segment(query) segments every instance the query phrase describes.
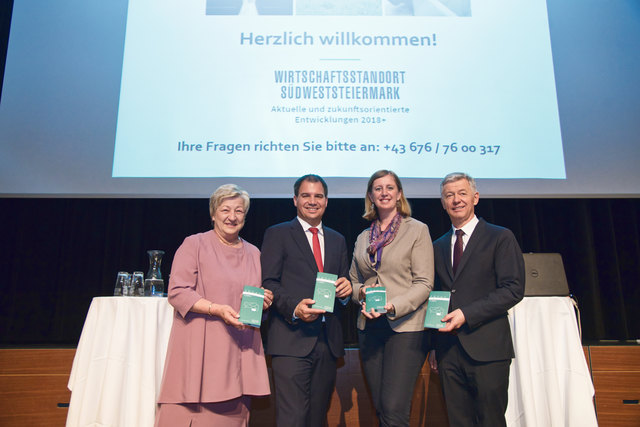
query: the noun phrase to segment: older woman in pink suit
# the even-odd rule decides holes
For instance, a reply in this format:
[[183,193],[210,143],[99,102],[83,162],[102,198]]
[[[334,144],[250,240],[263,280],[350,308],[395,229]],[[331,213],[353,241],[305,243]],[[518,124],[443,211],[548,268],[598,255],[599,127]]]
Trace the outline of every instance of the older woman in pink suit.
[[[259,329],[247,326],[238,321],[243,285],[261,286],[260,254],[257,248],[239,237],[249,206],[249,197],[247,192],[231,183],[218,188],[210,198],[210,213],[213,223],[213,230],[187,237],[177,251],[173,262],[168,290],[168,301],[175,309],[156,417],[156,426],[178,427],[183,426],[248,426],[251,396],[269,395],[270,390],[267,371]],[[270,306],[273,298],[272,293],[265,289],[264,310]]]

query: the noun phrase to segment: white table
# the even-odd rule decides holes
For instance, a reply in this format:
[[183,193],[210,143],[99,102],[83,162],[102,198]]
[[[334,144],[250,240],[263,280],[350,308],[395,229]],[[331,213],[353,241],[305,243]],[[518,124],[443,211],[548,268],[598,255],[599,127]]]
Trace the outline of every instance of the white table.
[[[79,342],[68,385],[72,393],[66,427],[94,426],[153,427],[156,403],[161,382],[167,345],[174,311],[165,298],[147,297],[97,297],[92,301]],[[597,426],[593,404],[594,389],[581,345],[574,310],[570,299],[566,297],[527,297],[508,312],[514,340],[516,356],[511,366],[507,423],[509,427],[566,426],[584,427]]]
[[576,316],[572,302],[569,297],[526,297],[508,312],[514,343],[516,357],[511,365],[509,391],[509,402],[506,414],[508,427],[532,427],[543,426],[582,427],[597,426],[593,402],[594,388],[582,347],[576,320]]
[[162,378],[165,357],[173,316],[173,309],[168,303],[166,298],[154,297],[95,297],[91,303],[77,348],[67,388],[72,391],[66,427],[105,426],[137,427],[154,426],[156,402]]

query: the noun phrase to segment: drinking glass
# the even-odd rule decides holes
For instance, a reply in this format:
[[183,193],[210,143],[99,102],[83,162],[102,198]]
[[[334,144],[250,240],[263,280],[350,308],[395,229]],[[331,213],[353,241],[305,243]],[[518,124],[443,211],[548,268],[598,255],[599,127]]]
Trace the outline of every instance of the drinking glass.
[[119,296],[128,295],[128,292],[131,280],[131,275],[127,272],[121,271],[118,272],[115,286],[113,296]]
[[134,271],[132,275],[131,282],[131,286],[130,288],[132,292],[130,296],[144,296],[144,276],[143,272],[139,271]]

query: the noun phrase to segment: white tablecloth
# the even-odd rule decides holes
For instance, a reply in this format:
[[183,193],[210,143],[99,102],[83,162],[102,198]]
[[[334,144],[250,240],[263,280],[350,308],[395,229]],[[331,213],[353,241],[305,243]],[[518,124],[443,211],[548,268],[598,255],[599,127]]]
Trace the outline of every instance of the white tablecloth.
[[543,426],[582,427],[597,426],[595,411],[593,403],[594,389],[582,347],[573,306],[569,297],[526,297],[508,312],[514,341],[516,357],[511,365],[509,391],[509,402],[506,415],[508,427],[534,427]]
[[[79,342],[68,385],[72,392],[66,427],[104,426],[123,427],[153,427],[157,397],[161,382],[167,345],[174,311],[165,298],[147,297],[97,297],[92,301]],[[514,340],[516,356],[511,366],[507,423],[509,427],[597,426],[593,404],[594,390],[580,341],[574,310],[570,299],[566,297],[527,297],[510,311],[509,316]]]
[[93,299],[87,315],[74,360],[67,388],[72,391],[66,427],[105,426],[138,427],[153,426],[154,422],[156,402],[162,378],[165,357],[173,316],[173,309],[168,303],[166,298],[154,297],[98,297]]

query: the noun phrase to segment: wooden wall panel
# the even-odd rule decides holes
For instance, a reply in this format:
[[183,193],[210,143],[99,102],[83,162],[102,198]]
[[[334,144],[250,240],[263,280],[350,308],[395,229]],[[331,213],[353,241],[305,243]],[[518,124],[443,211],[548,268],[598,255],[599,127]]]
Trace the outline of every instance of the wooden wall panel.
[[75,349],[0,349],[0,426],[49,426],[53,427],[65,425],[68,410],[67,406],[70,400],[70,393],[67,386]]
[[592,371],[640,371],[640,346],[590,346],[591,365]]
[[[56,427],[65,425],[70,394],[67,388],[68,379],[76,349],[0,349],[0,426],[9,425],[47,426]],[[348,350],[345,357],[339,361],[335,392],[332,396],[328,417],[328,426],[334,426],[376,426],[377,422],[367,387],[361,370],[359,352],[355,350]],[[438,376],[431,373],[426,362],[414,389],[411,419],[411,427],[448,427],[445,409]],[[275,401],[273,396],[254,399],[250,426],[255,427],[271,427],[275,425]]]
[[346,351],[343,363],[339,362],[336,383],[336,388],[333,393],[327,418],[329,426],[366,426],[364,425],[372,426],[376,425],[376,419],[369,392],[361,369],[359,351],[350,349]]
[[593,373],[594,386],[596,390],[596,407],[600,427],[615,426],[640,426],[640,371],[634,372],[612,372],[600,371]]
[[[66,387],[76,349],[0,349],[0,425],[64,426],[70,394]],[[636,403],[640,398],[640,346],[591,346],[585,354],[591,364],[596,394],[596,405],[600,427],[640,426],[640,404]],[[339,365],[336,388],[332,397],[328,416],[329,426],[376,426],[377,422],[361,369],[358,350],[349,350]],[[438,376],[430,372],[426,363],[415,386],[412,408],[411,427],[444,427],[448,424]],[[254,400],[251,421],[251,427],[266,427],[275,425],[274,396]]]
[[590,346],[590,353],[593,383],[596,391],[595,398],[597,414],[600,427],[607,427],[640,426],[640,346]]
[[444,399],[439,376],[431,371],[427,361],[426,362],[418,379],[413,395],[410,425],[420,427],[447,427],[449,426]]

